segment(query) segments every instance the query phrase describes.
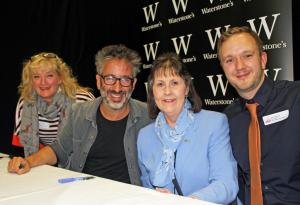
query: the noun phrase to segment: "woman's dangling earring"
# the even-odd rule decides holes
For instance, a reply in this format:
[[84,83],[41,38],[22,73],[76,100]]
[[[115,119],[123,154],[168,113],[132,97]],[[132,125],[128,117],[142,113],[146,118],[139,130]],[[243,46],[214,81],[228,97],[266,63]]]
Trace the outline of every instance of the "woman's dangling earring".
[[57,91],[57,93],[60,93],[62,90],[60,85]]
[[184,106],[187,107],[189,102],[188,99],[188,95],[185,96]]

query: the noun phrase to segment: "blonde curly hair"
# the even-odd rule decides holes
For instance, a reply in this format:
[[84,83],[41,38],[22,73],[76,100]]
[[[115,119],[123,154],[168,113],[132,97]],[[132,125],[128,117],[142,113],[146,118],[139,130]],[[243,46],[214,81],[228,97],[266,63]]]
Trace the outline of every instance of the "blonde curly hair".
[[25,101],[34,102],[35,100],[35,91],[33,87],[32,81],[32,77],[33,73],[40,69],[44,69],[45,68],[56,72],[60,78],[62,82],[60,86],[61,91],[67,96],[75,100],[76,91],[80,90],[85,91],[89,91],[90,89],[79,85],[76,78],[73,76],[71,68],[57,55],[55,53],[47,52],[42,52],[33,56],[29,59],[23,62],[23,68],[21,82],[19,86],[18,85],[19,92],[21,96]]

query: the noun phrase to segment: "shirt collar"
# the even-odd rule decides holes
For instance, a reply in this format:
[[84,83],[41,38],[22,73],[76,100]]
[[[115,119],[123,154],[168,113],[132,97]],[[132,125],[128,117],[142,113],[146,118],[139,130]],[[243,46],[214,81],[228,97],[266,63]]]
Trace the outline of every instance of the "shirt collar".
[[[273,90],[274,82],[270,79],[267,77],[266,76],[263,83],[261,86],[258,91],[255,95],[253,99],[252,99],[253,101],[258,103],[260,106],[264,107],[266,106],[269,99],[271,95],[271,91]],[[246,109],[246,106],[245,106],[248,100],[244,99],[245,98],[240,97],[240,103],[243,110]]]

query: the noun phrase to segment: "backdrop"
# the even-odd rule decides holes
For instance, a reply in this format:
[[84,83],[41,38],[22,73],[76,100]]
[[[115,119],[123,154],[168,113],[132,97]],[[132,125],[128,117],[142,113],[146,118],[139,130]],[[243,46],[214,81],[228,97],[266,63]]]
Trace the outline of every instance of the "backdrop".
[[[21,150],[11,146],[11,137],[14,125],[15,108],[18,98],[18,88],[23,61],[38,52],[49,51],[57,53],[73,68],[73,72],[81,84],[93,88],[95,96],[99,95],[95,85],[95,76],[94,55],[102,47],[109,44],[122,43],[131,48],[138,50],[143,57],[143,68],[138,77],[137,87],[132,97],[145,101],[146,99],[145,84],[149,70],[149,66],[155,55],[165,51],[174,50],[181,55],[194,77],[197,89],[204,100],[206,108],[219,110],[234,97],[222,73],[215,55],[215,44],[219,29],[225,29],[229,26],[240,25],[247,25],[254,26],[264,40],[270,57],[278,54],[279,58],[273,57],[268,66],[270,75],[277,78],[293,78],[286,71],[292,71],[294,62],[294,79],[300,79],[297,57],[299,53],[299,11],[300,5],[297,0],[292,1],[292,22],[290,13],[291,5],[289,0],[283,4],[278,0],[273,0],[271,5],[265,0],[208,0],[198,1],[194,0],[134,1],[121,1],[111,0],[106,2],[100,1],[68,0],[38,0],[16,1],[3,1],[0,9],[1,37],[1,68],[0,79],[2,90],[0,124],[0,152],[15,154],[20,154]],[[293,43],[290,37],[291,22],[293,31]]]
[[225,106],[232,103],[236,95],[222,71],[217,58],[217,42],[222,31],[234,26],[241,26],[245,25],[250,27],[260,36],[264,43],[264,48],[268,53],[268,62],[266,74],[273,79],[285,79],[294,80],[293,67],[292,15],[292,4],[291,0],[272,0],[272,4],[267,0],[242,0],[238,1],[228,0],[171,0],[167,1],[163,0],[159,1],[148,0],[143,2],[141,10],[145,19],[140,27],[142,34],[144,53],[144,69],[150,68],[153,60],[161,53],[167,51],[173,51],[180,55],[192,74],[196,88],[203,100],[204,105],[207,109],[218,110],[223,110]]

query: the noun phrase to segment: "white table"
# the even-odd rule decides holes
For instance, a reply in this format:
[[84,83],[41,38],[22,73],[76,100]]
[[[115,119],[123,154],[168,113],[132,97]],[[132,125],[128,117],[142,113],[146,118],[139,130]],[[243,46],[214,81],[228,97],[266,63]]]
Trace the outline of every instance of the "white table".
[[57,179],[69,177],[87,176],[84,174],[75,172],[59,168],[46,165],[41,166],[31,169],[30,172],[23,175],[12,174],[7,172],[7,168],[8,158],[0,158],[0,205],[42,205],[92,205],[96,204],[107,205],[164,205],[213,205],[213,203],[206,202],[199,200],[179,196],[171,194],[165,194],[149,189],[102,178],[98,177],[89,180],[72,182],[64,184],[59,184]]

